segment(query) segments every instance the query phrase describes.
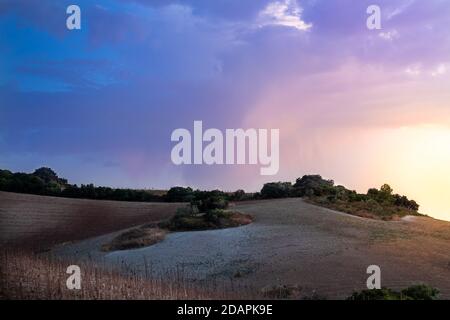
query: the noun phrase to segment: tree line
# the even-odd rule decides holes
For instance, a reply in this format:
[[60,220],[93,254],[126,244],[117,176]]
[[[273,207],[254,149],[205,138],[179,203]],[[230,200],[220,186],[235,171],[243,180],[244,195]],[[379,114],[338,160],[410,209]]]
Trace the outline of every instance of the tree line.
[[67,179],[61,178],[51,168],[43,167],[31,173],[13,173],[8,170],[0,170],[0,190],[4,191],[42,195],[105,200],[152,202],[188,202],[196,206],[199,210],[204,212],[215,209],[225,209],[230,201],[236,201],[295,197],[319,198],[330,203],[339,202],[361,202],[383,206],[395,206],[418,212],[419,205],[405,196],[394,194],[392,188],[386,184],[379,189],[372,188],[364,195],[340,185],[334,185],[334,181],[324,179],[319,175],[306,175],[297,179],[295,183],[287,182],[272,182],[264,184],[260,192],[254,193],[247,193],[242,190],[238,190],[234,192],[225,192],[218,190],[207,191],[195,190],[189,187],[182,187],[178,186],[170,188],[166,193],[157,193],[152,190],[145,190],[114,188],[84,184],[78,185],[68,183]]
[[115,188],[96,186],[92,184],[82,184],[79,186],[75,184],[70,184],[66,179],[60,178],[51,168],[42,167],[29,174],[25,173],[13,173],[8,170],[0,170],[0,190],[3,191],[62,197],[91,199],[102,200],[135,201],[147,202],[164,201],[164,198],[160,195],[152,193],[151,190],[142,190]]

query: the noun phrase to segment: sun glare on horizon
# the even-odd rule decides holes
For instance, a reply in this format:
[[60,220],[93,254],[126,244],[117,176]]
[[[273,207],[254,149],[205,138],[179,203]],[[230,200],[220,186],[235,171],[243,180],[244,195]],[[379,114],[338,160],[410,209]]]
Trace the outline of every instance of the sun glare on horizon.
[[380,158],[384,158],[382,168],[393,180],[392,186],[398,191],[405,194],[414,199],[421,205],[419,211],[435,218],[450,221],[450,178],[450,127],[435,125],[423,125],[414,127],[406,127],[387,130],[383,140],[388,150],[385,155],[380,155]]

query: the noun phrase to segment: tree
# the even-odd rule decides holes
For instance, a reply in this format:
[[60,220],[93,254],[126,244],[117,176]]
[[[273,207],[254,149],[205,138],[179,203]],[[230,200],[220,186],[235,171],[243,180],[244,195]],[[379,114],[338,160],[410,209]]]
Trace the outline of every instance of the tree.
[[383,184],[380,188],[380,192],[387,197],[391,196],[393,192],[393,189],[387,184]]
[[282,198],[289,197],[292,195],[293,187],[292,189],[292,184],[289,182],[273,182],[269,183],[266,183],[261,190],[261,194],[262,198]]
[[192,188],[188,187],[187,188],[176,186],[178,187],[172,187],[167,193],[165,197],[168,202],[190,202],[193,198],[193,192]]
[[294,185],[295,193],[298,196],[320,196],[334,194],[335,192],[334,187],[334,180],[327,180],[323,179],[320,175],[305,175],[302,177],[297,179]]
[[245,191],[241,189],[240,189],[236,191],[231,195],[231,199],[235,201],[239,201],[244,199],[246,194],[245,195]]
[[41,178],[45,183],[54,182],[62,185],[67,184],[67,180],[59,178],[57,174],[50,168],[46,167],[42,167],[40,168],[35,170],[32,174],[34,176]]
[[196,190],[193,194],[191,202],[191,206],[198,208],[199,211],[206,213],[212,210],[219,209],[226,209],[229,204],[227,197],[225,193],[219,190],[208,191],[204,191]]

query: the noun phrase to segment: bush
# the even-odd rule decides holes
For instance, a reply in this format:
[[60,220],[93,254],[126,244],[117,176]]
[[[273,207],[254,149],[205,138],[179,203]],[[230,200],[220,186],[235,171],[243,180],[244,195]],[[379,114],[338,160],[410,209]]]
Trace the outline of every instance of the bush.
[[177,208],[175,215],[177,217],[181,217],[193,215],[193,211],[191,206],[185,206],[187,207],[183,207]]
[[419,285],[411,286],[401,291],[401,294],[413,300],[433,300],[437,299],[439,294],[439,290],[430,286],[424,285],[423,284]]
[[173,187],[169,190],[165,196],[166,201],[171,202],[188,202],[192,201],[193,197],[193,190],[189,187],[186,188],[177,186],[178,187]]
[[358,301],[365,300],[400,300],[400,296],[399,293],[387,288],[382,288],[380,289],[369,289],[363,290],[359,292],[354,292],[351,296],[346,299],[348,300],[354,300]]
[[187,214],[183,211],[180,211],[180,214],[176,214],[172,219],[157,224],[160,228],[172,231],[185,231],[202,230],[217,229],[235,227],[251,223],[253,219],[251,216],[235,212],[229,212],[219,209],[214,209],[202,214]]
[[362,194],[355,193],[357,192],[355,191],[350,191],[348,194],[348,200],[351,202],[357,202],[366,201],[368,199],[366,195]]
[[219,223],[220,219],[220,218],[224,218],[226,215],[224,210],[220,209],[213,209],[206,213],[204,217],[206,221],[214,223]]
[[246,199],[247,197],[247,196],[244,190],[240,189],[230,195],[230,200],[235,201],[241,201]]
[[384,184],[379,190],[374,188],[369,189],[367,193],[367,197],[376,201],[381,204],[393,205],[417,212],[419,210],[419,206],[414,200],[410,200],[405,196],[401,196],[397,194],[392,194],[393,190],[388,184]]
[[266,199],[275,198],[284,198],[292,196],[293,192],[292,184],[289,182],[274,182],[270,183],[265,183],[260,193],[262,198]]
[[228,208],[229,203],[227,197],[227,195],[223,192],[218,190],[208,191],[204,191],[196,190],[193,194],[193,196],[191,201],[191,205],[197,207],[199,211],[205,213],[217,209],[224,209]]
[[46,183],[55,182],[53,183],[63,185],[67,184],[67,180],[59,178],[55,172],[51,169],[47,167],[42,167],[40,168],[35,170],[33,174],[32,175],[40,178]]
[[439,291],[435,288],[425,285],[414,285],[402,290],[399,292],[386,288],[368,290],[368,289],[359,292],[355,292],[346,300],[434,300],[438,298]]
[[397,194],[396,194],[393,196],[394,200],[394,204],[397,206],[403,207],[414,211],[418,211],[419,207],[419,206],[414,200],[410,200],[405,196],[401,196]]
[[333,186],[335,181],[331,180],[327,180],[323,179],[320,175],[305,175],[301,178],[298,178],[293,186],[296,196],[318,196],[335,195],[336,191]]

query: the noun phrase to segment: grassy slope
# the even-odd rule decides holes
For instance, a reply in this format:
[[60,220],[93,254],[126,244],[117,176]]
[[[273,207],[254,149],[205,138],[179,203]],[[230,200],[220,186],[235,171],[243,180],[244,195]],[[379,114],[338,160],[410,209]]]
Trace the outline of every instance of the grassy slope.
[[309,203],[342,212],[366,218],[386,220],[397,220],[397,219],[408,215],[417,216],[425,216],[417,212],[403,207],[391,205],[381,205],[373,201],[353,201],[355,202],[348,201],[336,200],[331,202],[324,197],[311,197],[304,199]]

